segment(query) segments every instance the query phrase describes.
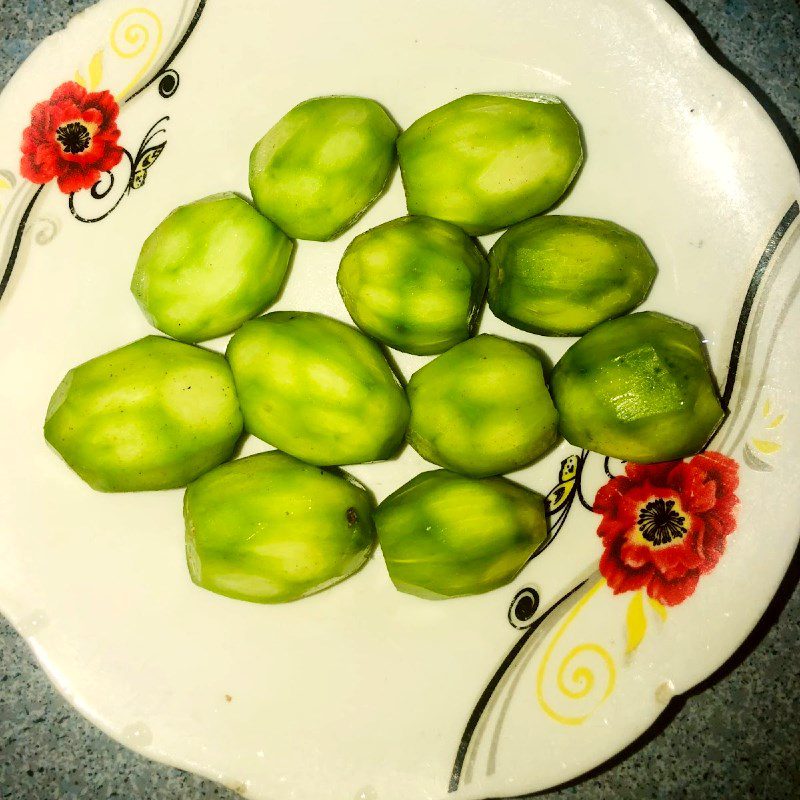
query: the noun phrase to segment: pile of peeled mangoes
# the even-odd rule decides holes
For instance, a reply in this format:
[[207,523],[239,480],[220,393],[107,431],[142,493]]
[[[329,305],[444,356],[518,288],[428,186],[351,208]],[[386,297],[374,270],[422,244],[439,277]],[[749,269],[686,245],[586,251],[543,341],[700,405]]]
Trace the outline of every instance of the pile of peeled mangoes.
[[[359,97],[326,97],[309,100],[292,109],[255,145],[250,158],[251,203],[231,192],[202,199],[173,211],[144,242],[132,280],[131,291],[152,325],[170,338],[152,335],[71,369],[53,395],[45,422],[45,438],[88,485],[109,492],[186,488],[184,506],[187,563],[195,584],[230,597],[269,604],[295,600],[340,582],[365,565],[378,541],[396,588],[422,597],[443,598],[484,592],[509,582],[547,538],[546,510],[542,496],[501,476],[530,464],[552,448],[560,435],[577,446],[622,459],[648,463],[680,458],[702,449],[724,416],[698,333],[692,326],[652,311],[626,315],[646,298],[657,272],[654,261],[639,236],[608,220],[558,215],[538,216],[562,197],[584,158],[579,125],[556,97],[476,94],[459,98],[423,116],[402,133],[379,103]],[[409,215],[374,227],[350,241],[337,272],[338,292],[357,327],[302,309],[261,314],[281,293],[296,239],[328,241],[348,230],[383,192],[399,159]],[[369,491],[337,467],[393,458],[406,442],[437,468],[420,474],[374,508]],[[537,351],[526,343],[475,332],[486,294],[491,312],[511,326],[543,336],[579,336],[547,378]],[[403,383],[387,359],[384,347],[433,358]],[[230,461],[245,431],[277,449]],[[196,344],[233,332],[224,356]],[[505,229],[487,256],[473,237]]]

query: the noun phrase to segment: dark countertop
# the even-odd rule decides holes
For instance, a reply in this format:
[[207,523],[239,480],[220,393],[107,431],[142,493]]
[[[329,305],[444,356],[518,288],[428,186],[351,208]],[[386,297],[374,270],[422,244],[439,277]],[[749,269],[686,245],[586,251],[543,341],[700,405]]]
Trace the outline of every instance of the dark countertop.
[[[798,556],[764,619],[733,659],[717,674],[683,698],[675,699],[654,729],[611,762],[580,782],[539,797],[620,800],[739,798],[800,798],[800,598],[800,560]],[[23,642],[0,617],[0,800],[59,800],[117,798],[128,800],[195,800],[238,797],[208,781],[148,761],[116,744],[78,715],[54,690]],[[796,0],[688,0],[683,4],[671,0],[715,57],[733,71],[768,109],[800,162],[800,6]],[[63,27],[71,15],[92,4],[92,0],[0,0],[0,88],[43,36]]]

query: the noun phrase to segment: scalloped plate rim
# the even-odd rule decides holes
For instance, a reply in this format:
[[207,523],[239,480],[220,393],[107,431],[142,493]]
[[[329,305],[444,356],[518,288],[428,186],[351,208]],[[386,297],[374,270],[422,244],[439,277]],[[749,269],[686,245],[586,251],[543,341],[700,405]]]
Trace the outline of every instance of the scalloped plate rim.
[[[660,23],[668,22],[670,35],[679,35],[687,51],[697,59],[698,68],[707,76],[712,76],[726,93],[736,94],[739,99],[748,101],[749,113],[765,135],[768,130],[774,144],[782,149],[793,165],[796,178],[800,183],[800,172],[787,143],[767,111],[745,85],[706,49],[693,29],[666,0],[652,0],[645,5],[625,0],[630,12],[648,15],[651,26],[658,28]],[[119,744],[152,761],[171,767],[176,767],[224,784],[228,788],[237,783],[237,777],[213,771],[184,759],[177,759],[153,746],[139,746],[123,739],[120,732],[105,722],[101,710],[76,700],[64,686],[57,665],[53,664],[32,636],[26,636],[21,630],[21,618],[30,611],[15,607],[15,600],[4,594],[0,587],[0,613],[26,643],[54,687],[81,715]],[[79,26],[101,11],[106,0],[99,0],[94,4],[74,14],[63,28],[50,34],[38,44],[17,68],[0,92],[0,108],[16,91],[23,73],[35,68],[44,61],[50,51],[68,42],[68,37]],[[673,699],[689,692],[714,675],[734,656],[759,624],[768,607],[773,601],[791,563],[800,537],[800,523],[793,533],[794,547],[783,561],[782,578],[763,599],[754,625],[741,629],[737,645],[729,652],[716,654],[713,669],[703,668],[703,675],[690,685],[676,689]],[[545,791],[553,791],[564,785],[578,780],[590,770],[602,770],[613,755],[560,784],[555,784]],[[669,706],[665,705],[659,714],[643,724],[628,746],[634,743],[651,728]],[[518,800],[529,795],[525,793],[511,796],[503,800]],[[157,73],[159,61],[152,69]],[[494,796],[486,800],[500,800]]]

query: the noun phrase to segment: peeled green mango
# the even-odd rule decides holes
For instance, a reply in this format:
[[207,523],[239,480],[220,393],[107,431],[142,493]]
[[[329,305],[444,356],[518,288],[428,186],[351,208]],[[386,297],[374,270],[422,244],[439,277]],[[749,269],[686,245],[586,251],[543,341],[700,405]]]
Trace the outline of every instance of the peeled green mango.
[[722,421],[724,414],[697,330],[691,325],[655,312],[641,312],[600,324],[572,345],[555,367],[551,379],[551,390],[560,415],[560,428],[564,437],[574,445],[623,460],[646,463],[678,459],[699,452]]
[[311,467],[277,450],[226,463],[193,482],[186,490],[184,504],[187,561],[192,581],[203,588],[234,598],[263,603],[278,603],[296,600],[338,583],[360,569],[373,551],[375,536],[370,497],[364,488],[344,473]]
[[157,336],[150,336],[91,360],[69,371],[50,400],[44,427],[45,438],[79,476],[95,489],[110,492],[155,490],[181,487],[231,457],[242,430],[243,424],[230,369],[222,355]]
[[232,192],[209,197],[178,208],[159,224],[143,245],[131,283],[131,290],[148,319],[156,328],[182,342],[199,342],[230,333],[274,301],[281,289],[292,252],[293,244],[277,226],[261,215],[246,201]]
[[380,225],[355,238],[347,248],[339,268],[337,279],[340,293],[352,318],[364,332],[386,344],[404,352],[422,355],[440,353],[472,335],[488,280],[488,266],[480,248],[459,228],[449,223],[423,217],[403,217]]
[[335,96],[310,99],[293,108],[257,143],[250,156],[250,187],[257,208],[294,238],[321,241],[333,239],[352,225],[383,192],[394,166],[397,126],[382,107],[373,100],[356,97]]
[[544,95],[507,95],[475,94],[462,97],[428,113],[413,123],[398,139],[397,148],[409,213],[434,217],[455,223],[472,235],[481,235],[509,226],[543,211],[555,203],[571,183],[583,159],[579,126],[560,98]]
[[505,232],[490,251],[489,304],[495,316],[516,327],[534,333],[559,336],[580,335],[603,321],[629,312],[645,299],[656,276],[657,268],[642,240],[635,234],[612,222],[584,217],[550,215],[524,221]]
[[484,334],[457,345],[421,368],[412,376],[407,389],[411,410],[411,417],[407,438],[412,447],[425,459],[454,472],[476,477],[496,475],[521,468],[535,460],[555,443],[557,436],[558,416],[544,380],[542,365],[534,350],[527,345]]
[[375,518],[381,549],[392,581],[399,590],[428,599],[438,599],[482,593],[506,584],[513,579],[546,538],[547,530],[543,497],[528,489],[503,478],[472,479],[441,470],[422,473],[387,498],[378,507]]
[[245,324],[230,341],[227,355],[233,371],[247,430],[264,441],[306,462],[321,465],[355,464],[389,458],[401,446],[408,420],[409,410],[404,391],[379,347],[359,331],[343,323],[316,313],[287,311],[271,313]]

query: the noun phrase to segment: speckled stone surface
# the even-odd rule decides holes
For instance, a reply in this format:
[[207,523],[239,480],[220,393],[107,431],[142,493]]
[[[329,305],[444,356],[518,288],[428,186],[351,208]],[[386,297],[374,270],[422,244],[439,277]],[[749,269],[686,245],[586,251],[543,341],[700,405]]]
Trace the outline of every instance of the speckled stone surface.
[[[691,800],[761,798],[765,800],[800,799],[800,634],[800,560],[797,556],[763,622],[724,669],[686,697],[674,701],[652,732],[584,780],[539,797],[590,800]],[[199,800],[238,797],[210,782],[149,762],[111,741],[74,712],[54,690],[17,634],[0,618],[0,800],[73,800],[77,798],[136,800]],[[701,37],[704,44],[754,92],[774,118],[800,162],[800,7],[797,0],[689,0],[684,4],[673,3]],[[0,0],[0,88],[42,37],[64,26],[69,16],[92,4],[90,0]]]

